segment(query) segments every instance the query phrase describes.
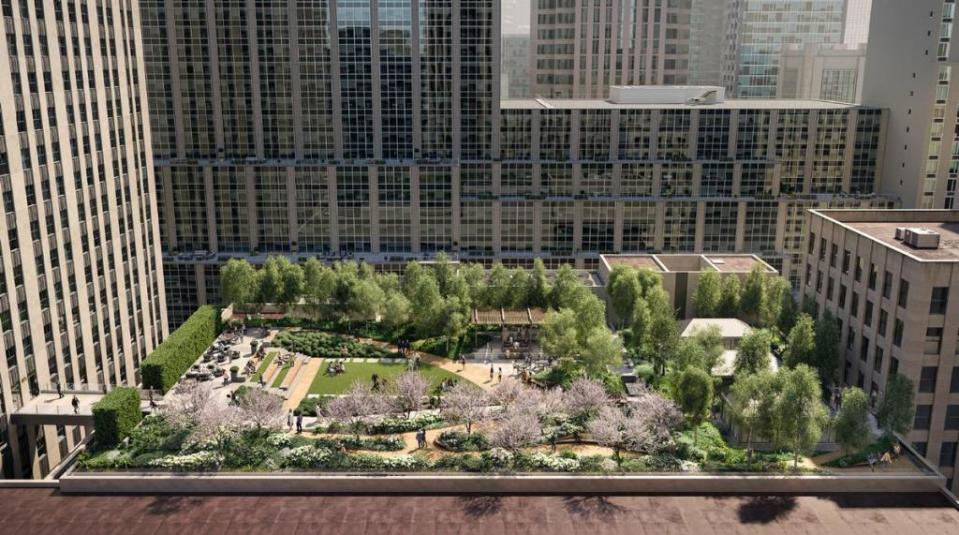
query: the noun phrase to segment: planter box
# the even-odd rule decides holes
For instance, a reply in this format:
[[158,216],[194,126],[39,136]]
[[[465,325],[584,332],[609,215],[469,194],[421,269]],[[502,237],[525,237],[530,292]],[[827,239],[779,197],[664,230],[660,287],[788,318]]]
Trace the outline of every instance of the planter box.
[[259,474],[245,473],[73,472],[60,477],[60,492],[65,493],[371,493],[379,494],[462,493],[786,493],[800,494],[821,493],[843,493],[940,492],[946,479],[938,474],[875,474],[831,476],[805,475],[719,474],[649,474],[627,475],[529,474],[506,475],[484,474],[436,474],[414,473],[407,474],[269,473]]

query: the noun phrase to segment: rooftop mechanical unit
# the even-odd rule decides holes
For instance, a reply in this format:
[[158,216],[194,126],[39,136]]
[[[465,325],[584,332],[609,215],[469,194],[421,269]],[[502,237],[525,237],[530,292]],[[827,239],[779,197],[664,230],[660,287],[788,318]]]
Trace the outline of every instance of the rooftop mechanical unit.
[[914,227],[897,227],[895,235],[896,239],[903,241],[903,243],[917,249],[938,249],[940,242],[940,234],[936,231],[924,228]]

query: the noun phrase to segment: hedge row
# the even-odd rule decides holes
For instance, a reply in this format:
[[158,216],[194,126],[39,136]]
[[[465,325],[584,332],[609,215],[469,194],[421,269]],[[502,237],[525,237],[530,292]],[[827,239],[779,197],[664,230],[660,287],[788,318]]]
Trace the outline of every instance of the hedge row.
[[139,389],[131,387],[119,387],[108,393],[94,405],[92,410],[94,422],[95,436],[98,447],[114,447],[127,437],[138,424],[142,418],[140,404]]
[[176,330],[149,355],[142,365],[143,387],[167,392],[215,340],[220,330],[220,321],[218,309],[208,304],[199,308]]

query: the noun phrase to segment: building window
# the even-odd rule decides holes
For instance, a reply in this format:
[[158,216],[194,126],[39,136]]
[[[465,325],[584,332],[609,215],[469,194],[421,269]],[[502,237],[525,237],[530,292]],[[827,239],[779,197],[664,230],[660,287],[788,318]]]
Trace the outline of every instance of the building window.
[[884,273],[882,292],[883,297],[887,299],[891,297],[892,275],[890,272],[886,271]]
[[908,298],[909,286],[909,282],[904,279],[900,279],[900,285],[898,295],[898,307],[906,307],[907,302]]
[[897,347],[901,347],[902,338],[903,336],[904,324],[900,319],[896,319],[894,325],[893,341],[893,345]]
[[819,259],[820,261],[825,259],[826,247],[826,241],[824,238],[820,238]]
[[851,317],[856,317],[858,313],[859,297],[858,293],[854,291],[852,294],[852,298],[850,308],[850,313]]
[[921,368],[918,390],[921,393],[930,393],[934,392],[935,386],[936,384],[938,368],[934,366],[927,366]]
[[870,341],[866,336],[862,336],[860,346],[860,361],[866,362],[868,358],[868,352]]
[[959,404],[952,404],[947,406],[946,415],[944,426],[944,429],[949,430],[959,430]]
[[888,321],[888,311],[881,309],[879,314],[878,331],[877,330],[878,335],[885,337]]
[[950,467],[955,466],[957,449],[957,442],[943,442],[941,446],[939,461],[939,467]]
[[827,281],[827,286],[826,299],[831,301],[833,297],[834,283],[834,279],[830,276]]
[[857,282],[861,282],[862,275],[863,269],[863,261],[861,257],[857,255],[856,260],[854,275],[854,280]]
[[913,448],[920,456],[925,457],[927,453],[927,442],[915,442],[911,444]]
[[920,430],[928,430],[930,426],[932,409],[932,405],[917,405],[913,429]]
[[808,245],[807,253],[811,255],[814,253],[815,243],[816,236],[815,233],[810,233],[810,235]]
[[843,254],[842,265],[842,274],[848,274],[850,265],[851,255],[850,251],[844,250]]
[[898,371],[899,365],[899,361],[896,357],[892,357],[890,363],[889,372],[889,376],[895,375]]
[[883,360],[884,352],[881,346],[877,345],[875,346],[874,363],[874,370],[881,373],[882,364]]
[[864,319],[864,324],[867,326],[871,326],[874,307],[872,301],[867,299],[865,304]]
[[955,366],[952,370],[951,382],[950,387],[950,393],[959,393],[959,366]]
[[840,310],[845,309],[846,299],[847,290],[845,284],[840,284],[839,289],[838,302],[838,306]]
[[830,267],[836,267],[836,263],[838,252],[838,248],[836,244],[831,244],[830,255],[829,261]]
[[944,314],[947,306],[949,289],[948,287],[933,287],[930,307],[930,314]]
[[926,335],[924,345],[924,354],[931,355],[939,354],[940,353],[943,334],[943,329],[938,327],[929,327],[926,331]]
[[876,289],[877,275],[877,271],[876,267],[874,263],[870,263],[870,269],[868,281],[868,287],[871,291]]

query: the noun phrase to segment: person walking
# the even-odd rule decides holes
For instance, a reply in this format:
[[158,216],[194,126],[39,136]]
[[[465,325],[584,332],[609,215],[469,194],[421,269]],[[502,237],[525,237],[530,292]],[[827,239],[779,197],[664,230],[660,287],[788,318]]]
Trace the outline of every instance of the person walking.
[[422,449],[426,448],[427,443],[426,438],[426,434],[425,429],[421,428],[417,431],[416,438],[418,445],[418,449]]
[[292,431],[292,430],[294,423],[294,416],[293,411],[294,410],[290,409],[287,416],[287,421],[288,431]]
[[296,416],[296,430],[297,434],[298,434],[302,433],[303,427],[303,417],[302,413]]
[[499,367],[498,370],[498,382],[502,383],[503,374],[502,367]]
[[490,368],[489,376],[491,383],[494,378],[494,365],[492,364],[491,363]]
[[71,401],[71,405],[72,405],[74,410],[74,414],[78,414],[79,412],[80,401],[76,395],[74,395]]
[[56,390],[58,395],[58,399],[63,399],[64,395],[63,393],[61,384],[58,382],[56,385]]

